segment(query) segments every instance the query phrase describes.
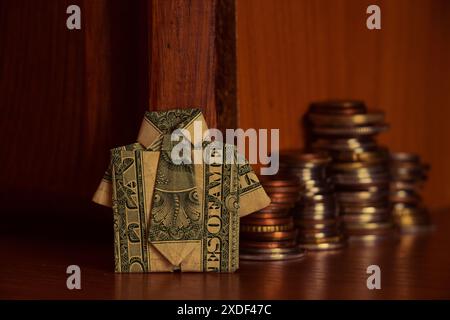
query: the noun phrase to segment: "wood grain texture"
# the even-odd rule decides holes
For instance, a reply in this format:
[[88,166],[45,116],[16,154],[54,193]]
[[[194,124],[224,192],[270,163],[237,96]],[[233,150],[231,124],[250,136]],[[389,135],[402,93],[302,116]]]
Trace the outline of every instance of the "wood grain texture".
[[[81,155],[85,149],[80,135],[84,116],[82,108],[84,92],[84,45],[82,32],[70,32],[66,27],[66,9],[69,4],[81,5],[80,1],[46,1],[42,0],[34,2],[19,0],[19,1],[0,1],[0,103],[2,115],[0,119],[0,139],[2,164],[0,168],[1,192],[7,192],[15,189],[26,190],[38,189],[44,186],[48,190],[56,190],[63,188],[72,191]],[[7,205],[21,205],[21,203],[15,204],[7,203]]]
[[159,110],[178,108],[198,107],[202,109],[210,127],[216,127],[217,121],[215,103],[215,11],[216,1],[195,0],[191,1],[175,0],[153,0],[151,10],[152,15],[151,42],[150,85],[150,105],[152,109]]
[[[22,194],[26,200],[31,193],[43,196],[33,203],[29,201],[6,202],[6,207],[49,207],[58,194],[76,200],[90,198],[107,164],[111,147],[128,143],[135,140],[144,110],[148,109],[147,29],[144,24],[146,20],[146,0],[133,1],[125,6],[120,2],[103,0],[90,1],[40,0],[36,1],[16,0],[0,1],[0,107],[3,115],[0,119],[0,136],[2,165],[0,169],[0,193],[7,199],[10,194]],[[69,31],[66,27],[66,8],[73,4],[80,5],[82,29]]]
[[[87,164],[86,175],[94,180],[107,166],[109,159],[109,149],[116,146],[128,144],[135,140],[144,112],[149,109],[148,102],[148,31],[147,0],[139,0],[126,5],[122,3],[105,0],[98,0],[94,1],[84,0],[83,9],[85,22],[84,37],[84,60],[86,93],[81,108],[84,112],[85,116],[82,133],[86,142],[86,148],[83,158]],[[98,181],[92,184],[97,185]]]
[[181,0],[152,0],[150,10],[152,18],[152,26],[149,32],[150,56],[149,76],[150,80],[150,108],[156,110],[179,108],[200,107],[203,111],[210,128],[235,128],[237,123],[236,64],[235,0],[212,0],[208,1],[200,0],[187,1]]
[[[332,98],[352,98],[365,100],[370,108],[385,110],[391,130],[380,137],[380,141],[396,151],[416,152],[432,165],[431,177],[425,191],[426,202],[433,207],[450,206],[450,132],[450,39],[450,3],[444,0],[428,1],[415,0],[379,1],[357,0],[246,0],[237,2],[237,34],[239,125],[244,128],[280,128],[280,148],[300,147],[304,143],[298,122],[311,101]],[[371,4],[377,4],[381,7],[382,30],[368,30],[366,26],[366,8]]]
[[215,40],[216,54],[216,71],[215,82],[216,92],[215,103],[217,111],[218,124],[217,128],[223,132],[228,128],[236,128],[238,116],[237,99],[237,67],[236,44],[236,9],[235,0],[217,0],[216,11],[216,19],[215,30],[216,36]]
[[[51,203],[62,197],[76,201],[89,201],[109,161],[109,149],[115,146],[127,144],[135,140],[144,111],[148,110],[151,101],[154,109],[199,106],[204,110],[211,127],[217,127],[217,113],[227,126],[236,124],[236,97],[234,5],[233,0],[208,1],[177,1],[140,0],[129,2],[98,0],[94,1],[82,0],[77,1],[41,0],[31,2],[23,0],[6,0],[0,2],[0,104],[4,116],[0,120],[0,141],[2,145],[2,165],[0,169],[0,191],[2,198],[8,199],[11,194],[18,193],[28,198],[33,194],[39,194],[38,203],[7,201],[6,208],[52,207]],[[81,6],[81,30],[67,30],[66,25],[66,7],[73,4]],[[150,100],[150,87],[153,93]]]
[[[60,209],[55,214],[67,228],[58,228],[54,220],[47,221],[35,216],[25,228],[12,228],[7,223],[0,226],[0,252],[8,258],[0,264],[0,299],[178,299],[182,300],[199,299],[359,299],[450,299],[450,257],[448,253],[450,218],[450,211],[435,212],[437,228],[434,233],[420,236],[404,236],[397,242],[384,242],[374,245],[354,242],[340,252],[308,252],[303,260],[287,262],[241,262],[239,271],[232,274],[161,273],[145,274],[114,274],[114,258],[111,229],[110,209],[95,207],[95,213],[85,206],[66,207],[69,212]],[[66,267],[73,264],[80,266],[82,290],[68,290],[66,286]],[[381,290],[368,290],[366,286],[367,277],[366,268],[373,264],[379,265],[382,271]],[[77,216],[83,219],[66,218]]]

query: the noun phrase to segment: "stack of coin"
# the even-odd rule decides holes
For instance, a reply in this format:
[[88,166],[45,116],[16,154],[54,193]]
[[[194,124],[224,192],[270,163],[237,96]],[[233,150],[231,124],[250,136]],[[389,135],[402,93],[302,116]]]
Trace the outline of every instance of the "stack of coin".
[[299,199],[296,205],[292,210],[295,224],[298,229],[298,239],[299,247],[310,250],[325,250],[342,248],[345,243],[345,240],[339,220],[334,189],[333,184],[329,177],[327,169],[332,159],[327,154],[321,153],[304,153],[299,150],[292,150],[281,153],[281,169],[298,177],[300,182]]
[[368,112],[364,103],[359,101],[325,101],[311,104],[304,120],[307,137],[307,147],[314,151],[326,151],[333,159],[330,170],[335,184],[340,213],[346,233],[352,238],[356,237],[363,239],[371,240],[393,235],[393,225],[392,216],[389,206],[389,186],[390,180],[388,162],[389,158],[387,150],[379,146],[374,137],[388,128],[384,121],[384,114],[380,112]]
[[300,186],[298,179],[294,176],[289,176],[279,175],[274,177],[266,176],[261,178],[260,180],[265,190],[271,199],[271,204],[267,207],[241,219],[241,223],[240,258],[244,260],[282,260],[297,259],[303,257],[304,251],[299,249],[296,245],[296,231],[294,227],[293,217],[290,210],[296,203]]
[[422,163],[418,155],[407,153],[390,153],[390,160],[391,181],[390,190],[390,198],[392,206],[393,214],[396,223],[403,232],[410,232],[428,230],[432,224],[427,210],[422,201],[421,192],[423,185],[427,178],[427,173],[429,169],[428,165]]

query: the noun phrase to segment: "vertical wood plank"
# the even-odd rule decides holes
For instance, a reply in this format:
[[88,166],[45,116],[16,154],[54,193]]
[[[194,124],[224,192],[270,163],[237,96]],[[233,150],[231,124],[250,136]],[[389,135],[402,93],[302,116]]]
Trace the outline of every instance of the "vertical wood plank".
[[190,1],[176,0],[152,0],[151,56],[150,71],[150,102],[151,108],[159,110],[175,108],[200,107],[203,111],[210,126],[215,127],[217,123],[215,100],[215,69],[216,65],[215,46],[215,18],[216,0],[209,1],[197,0]]
[[238,123],[238,115],[239,109],[237,97],[237,67],[236,44],[236,9],[235,0],[217,0],[216,15],[216,39],[215,43],[216,49],[216,78],[215,82],[216,90],[215,104],[217,109],[218,127],[224,133],[226,128],[236,128]]

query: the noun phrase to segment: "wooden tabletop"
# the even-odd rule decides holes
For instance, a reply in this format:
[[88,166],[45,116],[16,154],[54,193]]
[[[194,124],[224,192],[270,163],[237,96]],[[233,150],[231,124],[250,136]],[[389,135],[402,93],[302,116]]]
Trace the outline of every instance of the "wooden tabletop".
[[[5,299],[297,299],[419,299],[450,298],[450,210],[433,212],[435,230],[428,234],[401,236],[398,241],[389,241],[373,244],[351,242],[347,248],[333,252],[308,252],[303,260],[287,262],[241,262],[240,270],[233,274],[161,273],[149,274],[115,274],[113,270],[112,223],[109,210],[95,208],[98,217],[81,214],[82,219],[63,219],[57,216],[47,220],[25,217],[19,221],[3,224],[0,233],[0,251],[2,255],[0,262],[0,298]],[[81,290],[68,290],[66,286],[66,268],[70,265],[78,265],[81,269]],[[381,290],[368,290],[366,284],[368,266],[374,264],[381,268]]]

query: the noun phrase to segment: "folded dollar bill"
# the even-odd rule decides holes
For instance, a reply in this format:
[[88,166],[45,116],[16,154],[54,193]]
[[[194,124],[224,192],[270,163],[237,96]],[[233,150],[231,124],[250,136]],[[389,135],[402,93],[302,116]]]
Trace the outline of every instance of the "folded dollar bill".
[[[176,109],[172,110],[146,113],[136,143],[112,149],[110,165],[93,198],[93,202],[112,207],[114,215],[115,263],[115,272],[144,272],[197,271],[234,272],[239,266],[239,218],[265,207],[269,204],[270,200],[248,162],[240,161],[234,145],[203,141],[203,134],[208,129],[201,111],[197,109]],[[178,163],[173,159],[175,143],[172,134],[176,129],[183,129],[184,137],[192,146],[191,155],[196,161]]]

